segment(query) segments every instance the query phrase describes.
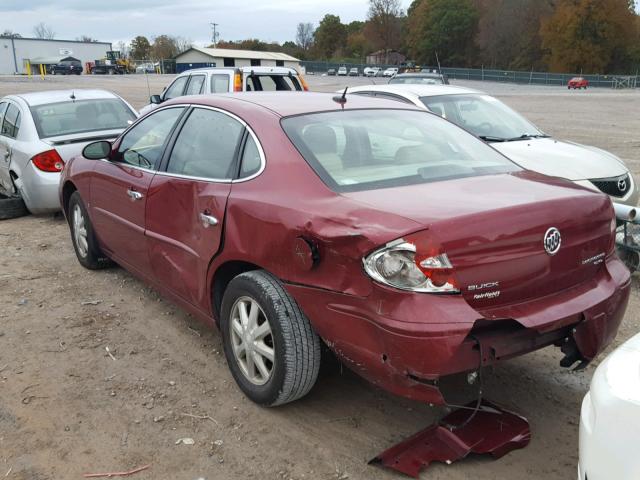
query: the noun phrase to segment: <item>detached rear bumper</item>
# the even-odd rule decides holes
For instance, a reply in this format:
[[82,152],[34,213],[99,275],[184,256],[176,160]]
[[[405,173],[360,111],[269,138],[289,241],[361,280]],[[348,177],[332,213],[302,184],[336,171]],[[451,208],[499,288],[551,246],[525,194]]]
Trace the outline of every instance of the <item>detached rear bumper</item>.
[[438,386],[438,378],[448,375],[475,370],[481,365],[486,366],[551,345],[571,344],[578,349],[579,361],[589,362],[614,339],[628,303],[630,288],[630,273],[617,257],[610,257],[597,276],[577,286],[531,302],[480,312],[471,308],[461,296],[438,296],[400,292],[374,284],[371,296],[363,298],[302,286],[288,285],[287,289],[292,294],[326,343],[348,366],[373,383],[397,395],[441,405],[444,401]]

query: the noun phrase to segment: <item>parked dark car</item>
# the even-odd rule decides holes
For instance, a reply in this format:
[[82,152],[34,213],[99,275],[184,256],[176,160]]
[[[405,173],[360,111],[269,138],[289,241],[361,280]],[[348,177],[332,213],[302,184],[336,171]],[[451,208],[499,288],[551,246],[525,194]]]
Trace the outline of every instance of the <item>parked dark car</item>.
[[320,365],[322,340],[349,367],[390,392],[420,401],[444,404],[438,381],[450,374],[470,372],[549,345],[562,345],[565,366],[588,363],[612,341],[625,312],[630,292],[630,273],[614,252],[615,218],[609,197],[564,180],[524,170],[466,131],[436,115],[390,100],[358,96],[343,98],[317,93],[264,92],[176,98],[133,123],[115,142],[94,142],[64,167],[59,193],[79,263],[92,270],[115,261],[211,326],[218,325],[229,367],[240,388],[253,402],[276,406],[302,397],[314,386]]
[[70,74],[80,75],[83,71],[82,65],[80,61],[74,61],[66,60],[52,66],[49,72],[54,75],[72,75]]
[[327,75],[331,76],[335,76],[336,74],[336,69],[332,68],[331,68],[327,70]]

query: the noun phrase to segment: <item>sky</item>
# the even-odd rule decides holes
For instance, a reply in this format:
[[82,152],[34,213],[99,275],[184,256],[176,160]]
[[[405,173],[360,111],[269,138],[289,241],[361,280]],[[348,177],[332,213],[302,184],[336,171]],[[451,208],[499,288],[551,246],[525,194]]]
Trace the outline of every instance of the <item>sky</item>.
[[[315,27],[326,13],[339,15],[343,23],[365,19],[368,11],[368,0],[140,0],[0,0],[0,32],[8,29],[27,37],[33,37],[33,27],[43,21],[56,33],[55,38],[73,40],[83,35],[115,44],[120,41],[128,42],[137,35],[143,35],[149,38],[163,34],[183,37],[200,46],[211,44],[211,22],[218,23],[219,38],[225,40],[237,40],[249,38],[282,42],[295,39],[296,27],[299,22],[312,22]],[[406,11],[412,0],[401,0],[402,8]]]

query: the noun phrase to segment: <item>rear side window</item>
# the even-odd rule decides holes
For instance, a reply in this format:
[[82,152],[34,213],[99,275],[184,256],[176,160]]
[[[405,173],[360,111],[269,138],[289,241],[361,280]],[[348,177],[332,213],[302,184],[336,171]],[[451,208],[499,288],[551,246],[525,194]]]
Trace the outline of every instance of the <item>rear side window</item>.
[[259,171],[262,163],[261,156],[257,145],[252,136],[248,134],[241,161],[241,166],[239,178],[245,178],[255,174]]
[[205,75],[191,75],[190,79],[185,95],[197,95],[203,92],[203,86],[206,78]]
[[20,113],[19,108],[12,104],[9,104],[3,119],[1,130],[1,134],[6,137],[15,138],[17,137],[20,125]]
[[233,178],[236,151],[244,128],[242,124],[235,119],[221,112],[207,109],[195,108],[184,124],[172,150],[167,168],[168,173],[216,180],[229,179]]
[[229,75],[223,74],[216,74],[211,76],[210,83],[210,87],[211,93],[225,93],[229,92]]
[[178,78],[169,86],[164,95],[164,100],[167,100],[181,96],[182,96],[185,85],[189,77],[188,76],[184,76]]
[[124,163],[135,166],[146,168],[154,168],[163,153],[165,143],[174,125],[184,109],[183,107],[178,107],[161,110],[151,114],[134,126],[127,132],[120,144],[118,151],[118,160]]
[[4,114],[8,106],[8,103],[6,102],[0,102],[0,126],[1,126]]

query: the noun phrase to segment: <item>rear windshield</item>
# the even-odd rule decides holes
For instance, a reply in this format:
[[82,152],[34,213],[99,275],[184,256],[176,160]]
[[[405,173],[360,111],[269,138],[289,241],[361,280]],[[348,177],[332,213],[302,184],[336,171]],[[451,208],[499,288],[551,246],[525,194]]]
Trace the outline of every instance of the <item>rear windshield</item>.
[[91,100],[81,100],[31,106],[32,115],[40,138],[106,130],[124,129],[136,118],[134,114],[125,103],[118,99],[95,99]]
[[293,76],[273,74],[249,74],[246,78],[246,91],[300,91],[302,88],[297,78]]
[[430,113],[405,110],[375,110],[371,109],[318,113],[285,118],[282,122],[283,129],[308,163],[329,187],[339,192],[366,190],[415,184],[472,176],[513,172],[521,169],[489,146],[460,128]]

